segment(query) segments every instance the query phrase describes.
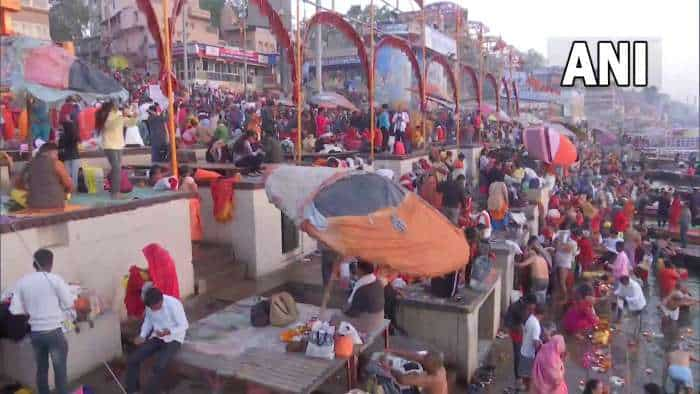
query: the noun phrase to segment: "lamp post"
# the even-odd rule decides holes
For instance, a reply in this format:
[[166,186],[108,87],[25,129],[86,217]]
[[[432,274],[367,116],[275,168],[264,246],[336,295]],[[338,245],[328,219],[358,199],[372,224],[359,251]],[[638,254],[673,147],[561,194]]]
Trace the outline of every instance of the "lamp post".
[[370,0],[370,54],[369,52],[370,58],[369,60],[370,64],[370,71],[368,76],[369,84],[369,104],[370,126],[370,157],[373,163],[374,162],[375,150],[375,122],[374,93],[374,58],[375,54],[374,31],[374,1]]
[[169,0],[163,0],[163,18],[164,56],[164,68],[166,81],[168,104],[168,128],[170,140],[171,170],[174,177],[178,178],[177,152],[175,131],[173,90],[172,77],[172,56],[171,48],[172,50],[170,31],[169,19],[168,15],[170,11]]
[[246,37],[247,33],[247,23],[249,0],[226,0],[226,4],[232,7],[237,13],[239,23],[241,42],[241,48],[243,51],[243,61],[244,59],[243,68],[243,90],[244,100],[247,100],[248,69]]

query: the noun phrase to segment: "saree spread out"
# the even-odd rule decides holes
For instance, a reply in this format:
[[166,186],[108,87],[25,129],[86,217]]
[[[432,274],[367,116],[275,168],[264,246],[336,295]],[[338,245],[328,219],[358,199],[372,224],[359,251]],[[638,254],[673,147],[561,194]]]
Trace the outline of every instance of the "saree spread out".
[[552,165],[567,166],[572,165],[577,159],[577,151],[575,146],[570,139],[560,133],[553,128],[541,126],[539,127],[532,127],[528,128],[523,131],[523,138],[524,144],[529,154],[535,158]]
[[51,103],[64,100],[68,96],[80,96],[87,101],[108,98],[125,100],[129,97],[127,91],[115,80],[95,67],[75,57],[62,48],[57,46],[52,43],[22,36],[2,36],[0,40],[0,85],[10,88],[15,96],[21,97],[28,93],[45,102]]
[[439,212],[415,194],[400,187],[397,183],[374,173],[342,171],[332,168],[281,166],[271,171],[266,182],[266,192],[271,202],[310,235],[344,256],[352,256],[408,274],[433,277],[457,270],[468,262],[469,248],[461,231],[455,227]]

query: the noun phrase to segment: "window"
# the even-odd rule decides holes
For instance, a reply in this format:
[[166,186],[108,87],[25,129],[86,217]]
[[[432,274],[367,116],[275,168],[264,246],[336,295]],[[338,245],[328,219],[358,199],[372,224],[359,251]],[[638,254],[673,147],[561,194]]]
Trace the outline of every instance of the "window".
[[209,71],[209,61],[207,60],[203,60],[202,63],[202,69],[205,71]]

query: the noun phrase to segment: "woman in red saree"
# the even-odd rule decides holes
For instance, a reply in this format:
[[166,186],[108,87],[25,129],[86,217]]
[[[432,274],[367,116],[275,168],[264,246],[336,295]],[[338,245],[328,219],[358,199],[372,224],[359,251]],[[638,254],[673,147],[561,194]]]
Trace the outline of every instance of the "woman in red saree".
[[564,329],[568,332],[575,335],[591,330],[598,324],[599,319],[594,309],[591,297],[588,296],[574,301],[564,315],[563,320]]
[[568,389],[565,378],[564,360],[566,356],[566,347],[564,339],[561,335],[554,335],[550,340],[542,346],[537,354],[534,362],[532,374],[531,389],[531,394],[568,394]]
[[671,206],[669,213],[669,227],[671,228],[679,226],[680,219],[682,206],[680,196],[676,193],[672,201]]

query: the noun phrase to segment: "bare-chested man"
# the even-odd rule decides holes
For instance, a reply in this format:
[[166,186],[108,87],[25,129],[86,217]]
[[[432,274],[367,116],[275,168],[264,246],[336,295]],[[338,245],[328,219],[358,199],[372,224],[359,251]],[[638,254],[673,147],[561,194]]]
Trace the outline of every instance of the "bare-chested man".
[[530,289],[536,296],[538,304],[544,304],[546,301],[546,295],[549,284],[549,272],[550,268],[547,260],[537,251],[542,248],[536,248],[537,241],[532,241],[528,243],[527,258],[522,262],[515,265],[520,268],[530,267]]
[[673,321],[677,321],[679,319],[680,309],[681,306],[690,306],[699,303],[700,301],[691,297],[690,293],[679,282],[671,293],[665,298],[663,300],[659,307],[663,314],[663,318]]
[[692,394],[694,380],[690,366],[691,361],[700,362],[700,359],[692,356],[690,352],[686,351],[682,343],[677,343],[669,353],[667,357],[668,361],[668,375],[674,383],[682,387],[682,393]]

